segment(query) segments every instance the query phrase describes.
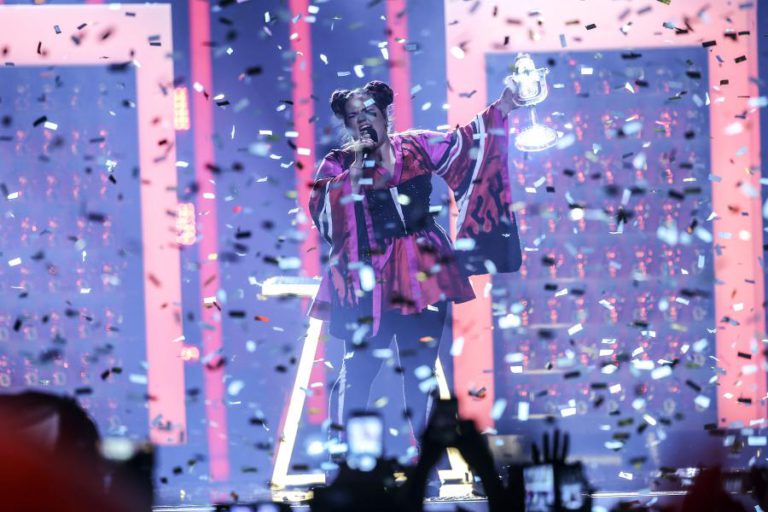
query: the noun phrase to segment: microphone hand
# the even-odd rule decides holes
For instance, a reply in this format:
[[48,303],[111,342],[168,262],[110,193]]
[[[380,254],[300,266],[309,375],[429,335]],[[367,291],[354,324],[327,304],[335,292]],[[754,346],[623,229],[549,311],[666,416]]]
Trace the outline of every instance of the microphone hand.
[[374,129],[370,127],[365,127],[361,132],[361,136],[357,143],[358,151],[362,153],[362,161],[367,160],[370,156],[373,149],[376,145],[377,137],[376,133]]

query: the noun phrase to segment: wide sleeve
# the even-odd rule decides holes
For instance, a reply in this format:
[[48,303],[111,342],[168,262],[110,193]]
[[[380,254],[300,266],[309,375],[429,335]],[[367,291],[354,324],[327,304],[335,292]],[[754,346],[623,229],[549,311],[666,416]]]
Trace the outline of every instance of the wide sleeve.
[[333,220],[331,204],[332,190],[342,187],[342,183],[349,171],[344,169],[344,157],[341,151],[332,151],[322,159],[319,165],[312,183],[312,189],[309,200],[309,210],[315,225],[323,238],[332,244],[333,234]]
[[446,132],[428,131],[420,131],[421,142],[433,165],[433,172],[445,180],[459,202],[471,192],[472,180],[477,178],[487,166],[506,167],[507,147],[507,118],[493,102],[468,123]]
[[508,173],[508,126],[507,117],[497,105],[498,99],[475,116],[469,123],[446,132],[421,131],[416,135],[433,167],[433,173],[444,179],[454,195],[458,212],[456,223],[456,240],[463,240],[456,248],[468,275],[514,272],[521,266],[521,252],[515,216],[512,207],[510,184]]
[[[344,183],[349,171],[345,170],[344,157],[342,151],[334,150],[327,154],[320,162],[311,184],[311,190],[309,200],[309,210],[315,226],[321,235],[334,248],[334,224],[336,224],[336,238],[346,230],[344,225],[343,209],[332,208],[334,201],[338,202],[343,192]],[[331,317],[331,307],[334,291],[330,273],[321,279],[319,288],[308,311],[309,316],[328,321]],[[334,223],[334,213],[336,218]]]

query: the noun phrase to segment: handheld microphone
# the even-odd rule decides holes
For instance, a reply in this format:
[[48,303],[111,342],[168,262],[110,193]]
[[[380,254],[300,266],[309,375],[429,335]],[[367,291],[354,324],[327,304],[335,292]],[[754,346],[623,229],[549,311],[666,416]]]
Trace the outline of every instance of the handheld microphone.
[[[374,143],[378,143],[378,137],[376,131],[370,126],[366,126],[362,131],[366,133],[367,133]],[[363,151],[363,161],[366,161],[369,157],[370,156],[368,150]]]

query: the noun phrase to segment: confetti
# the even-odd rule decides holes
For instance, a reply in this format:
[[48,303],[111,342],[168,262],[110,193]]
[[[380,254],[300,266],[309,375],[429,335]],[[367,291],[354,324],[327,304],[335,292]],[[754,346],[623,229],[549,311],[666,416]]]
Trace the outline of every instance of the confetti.
[[455,46],[450,48],[450,52],[452,56],[458,59],[462,59],[465,57],[465,53],[463,49],[461,47]]
[[583,326],[579,323],[568,328],[568,335],[571,336],[583,330]]
[[[0,329],[32,349],[16,361],[0,355],[0,387],[6,387],[6,368],[32,366],[37,385],[79,396],[101,422],[103,396],[116,401],[127,435],[150,419],[153,436],[171,433],[173,421],[164,415],[144,417],[158,399],[149,362],[127,357],[124,340],[143,339],[141,293],[162,297],[151,305],[176,323],[160,340],[182,357],[188,383],[201,361],[203,376],[218,379],[221,396],[212,398],[202,384],[183,391],[182,398],[195,406],[223,408],[230,436],[240,436],[258,451],[256,460],[230,469],[265,474],[283,438],[277,401],[258,398],[260,388],[290,393],[303,347],[315,340],[328,349],[312,363],[313,377],[298,391],[307,401],[301,421],[327,419],[320,436],[301,427],[295,453],[319,460],[293,466],[315,472],[333,448],[321,437],[345,428],[325,417],[340,365],[332,335],[305,316],[312,294],[263,295],[262,284],[273,276],[332,276],[335,284],[348,284],[348,298],[366,298],[382,284],[381,259],[356,257],[348,275],[333,274],[345,257],[331,251],[307,206],[323,155],[340,146],[342,126],[326,106],[330,90],[354,87],[398,69],[403,48],[413,67],[425,65],[397,90],[394,116],[409,99],[419,128],[428,128],[430,153],[456,128],[453,114],[486,94],[469,66],[484,54],[483,76],[491,86],[509,71],[509,57],[478,49],[471,31],[490,26],[479,1],[445,24],[467,34],[442,48],[451,62],[449,75],[427,73],[436,42],[427,26],[407,40],[388,32],[377,1],[359,12],[320,2],[290,15],[228,0],[214,5],[210,41],[214,71],[225,64],[233,73],[217,74],[214,92],[205,77],[181,77],[153,86],[175,97],[174,89],[191,89],[188,104],[174,102],[174,113],[206,106],[216,110],[207,139],[215,148],[215,158],[205,162],[192,132],[162,133],[169,119],[150,120],[159,135],[149,144],[155,164],[166,158],[179,173],[175,187],[159,179],[135,158],[138,147],[123,143],[120,128],[142,129],[144,101],[135,97],[133,70],[152,68],[141,52],[163,53],[167,36],[141,29],[142,18],[122,7],[114,27],[95,19],[47,22],[25,51],[39,57],[101,45],[103,54],[126,33],[122,23],[136,25],[134,53],[78,76],[57,64],[11,81],[12,101],[0,115],[0,146],[20,169],[55,165],[73,171],[21,181],[18,169],[0,176],[7,244],[0,249],[8,265],[6,318]],[[668,22],[667,10],[652,3],[615,10],[617,35],[650,42],[642,51],[595,46],[606,31],[584,16],[565,16],[564,26],[554,27],[544,7],[518,16],[490,7],[500,28],[488,37],[496,50],[510,51],[518,28],[532,41],[576,49],[588,41],[595,50],[533,56],[538,67],[548,67],[549,97],[536,109],[537,121],[557,129],[556,146],[538,154],[509,151],[509,179],[521,237],[522,271],[512,276],[486,254],[487,240],[457,234],[452,246],[457,259],[488,280],[471,280],[473,295],[488,304],[490,327],[476,318],[457,318],[472,333],[491,332],[496,360],[461,391],[468,403],[483,403],[500,430],[536,418],[584,426],[595,437],[595,459],[616,462],[605,477],[641,485],[652,462],[661,457],[684,424],[707,434],[748,427],[723,418],[720,403],[744,411],[763,400],[748,385],[764,369],[763,339],[736,336],[757,308],[746,289],[758,285],[761,275],[713,278],[726,260],[740,268],[764,267],[762,256],[745,251],[760,235],[745,222],[768,212],[758,181],[751,117],[768,105],[765,95],[737,90],[746,77],[746,43],[754,37],[714,6]],[[184,263],[179,277],[140,259],[148,243],[125,219],[140,219],[139,199],[165,193],[194,208],[186,219],[193,228],[188,246],[176,242],[183,208],[171,208],[153,223],[171,238],[158,244]],[[211,418],[186,428],[181,461],[163,466],[161,482],[209,477],[191,450],[199,433],[220,427]],[[432,365],[412,366],[408,348],[371,350],[384,369],[415,372],[425,391],[436,383]],[[450,258],[423,245],[428,262],[412,271],[411,282],[424,284],[450,265]],[[510,115],[510,133],[494,128],[466,139],[487,149],[492,135],[514,138],[530,121],[529,108]],[[455,200],[438,188],[427,211],[450,233]],[[727,441],[730,447],[764,448],[764,418],[751,418],[748,432]],[[348,341],[363,347],[375,320],[369,310],[350,320]],[[305,23],[346,39],[342,47],[314,37],[310,55],[302,48]],[[477,340],[454,333],[450,346],[451,357],[473,356]],[[38,215],[33,206],[45,200],[70,206],[74,217]],[[424,299],[407,292],[383,304],[425,307]],[[398,190],[392,202],[407,212],[420,197]],[[312,62],[316,71],[308,88],[294,89],[295,80]],[[372,394],[377,410],[398,409],[399,401]],[[339,203],[353,208],[369,199],[365,194],[345,194]],[[249,26],[257,36],[260,51],[250,52],[242,33]],[[710,125],[711,109],[733,109],[726,122]],[[437,334],[413,337],[420,350],[437,343]],[[732,141],[731,153],[709,162],[725,139]],[[203,485],[170,490],[187,500]],[[222,350],[208,350],[209,340],[221,335],[226,339]],[[635,444],[645,441],[654,457],[638,457]],[[185,288],[181,304],[167,298],[178,284]],[[384,432],[402,439],[408,433],[394,424]],[[705,53],[678,46],[687,37]],[[34,306],[40,294],[51,297],[51,306]],[[203,225],[216,218],[216,241]],[[336,224],[328,230],[351,234],[350,226]],[[471,187],[496,187],[480,176]],[[137,298],[130,308],[112,297]],[[723,68],[713,79],[709,58]],[[75,114],[60,106],[62,100],[78,106]],[[723,193],[742,199],[717,204]],[[187,50],[175,48],[173,57],[185,60]],[[364,177],[360,187],[374,186],[373,177]],[[493,376],[494,389],[482,387]]]
[[517,419],[520,421],[527,421],[529,418],[530,406],[530,402],[519,402],[518,404]]
[[[491,411],[491,417],[495,420],[499,420],[506,409],[507,403],[506,399],[501,398],[495,401]],[[519,403],[518,406],[519,409]]]

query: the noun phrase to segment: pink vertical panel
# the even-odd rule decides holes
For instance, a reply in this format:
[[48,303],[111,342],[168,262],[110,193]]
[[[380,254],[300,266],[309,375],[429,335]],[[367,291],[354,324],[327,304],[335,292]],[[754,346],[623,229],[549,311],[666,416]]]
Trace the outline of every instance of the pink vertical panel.
[[218,256],[217,212],[215,199],[206,199],[204,195],[215,198],[216,185],[212,181],[213,177],[207,166],[214,162],[212,92],[212,59],[210,45],[210,3],[206,0],[189,0],[191,77],[193,85],[192,98],[192,124],[195,149],[195,177],[199,187],[197,195],[197,210],[199,218],[199,257],[201,265],[199,277],[203,302],[201,313],[202,324],[206,327],[202,330],[204,359],[208,361],[203,368],[204,379],[210,478],[215,481],[226,480],[229,476],[227,424],[227,413],[224,402],[223,365],[218,364],[220,358],[219,353],[223,345],[220,310],[216,298],[220,286]]
[[[766,415],[765,399],[766,394],[765,351],[765,315],[763,229],[761,190],[760,120],[758,108],[748,106],[749,98],[760,97],[757,81],[752,78],[758,76],[757,37],[765,37],[757,31],[757,6],[734,13],[726,2],[718,2],[719,6],[714,25],[710,24],[706,34],[698,34],[699,38],[729,42],[721,35],[738,27],[737,31],[748,30],[751,35],[740,36],[734,44],[720,44],[710,50],[710,130],[712,138],[712,173],[721,177],[723,181],[713,183],[713,209],[719,216],[713,223],[714,243],[722,247],[722,255],[715,254],[715,278],[725,284],[716,286],[715,302],[716,338],[718,366],[727,372],[720,377],[717,405],[721,428],[738,421],[749,427],[751,422],[763,420]],[[745,131],[733,136],[725,130],[736,122],[741,123]],[[720,86],[720,79],[729,79],[729,85]],[[751,356],[750,360],[739,357],[740,352]],[[725,60],[724,65],[717,62],[717,56]],[[756,192],[753,197],[749,192],[750,188]]]
[[[299,226],[305,238],[300,246],[300,257],[302,261],[302,274],[309,277],[319,275],[320,270],[319,257],[321,245],[317,231],[313,229],[310,213],[308,208],[310,188],[314,173],[315,161],[325,155],[316,155],[315,134],[314,124],[310,121],[314,114],[312,71],[312,51],[311,24],[306,21],[309,0],[290,0],[290,9],[293,17],[302,16],[290,26],[290,39],[291,49],[296,53],[292,66],[293,87],[292,91],[294,128],[299,133],[295,140],[297,147],[303,150],[301,155],[298,150],[294,154],[296,164],[295,171],[299,205],[305,216],[306,222]],[[307,398],[307,416],[310,424],[321,424],[327,416],[327,393],[325,387],[325,374],[324,365],[315,363],[310,376],[310,385],[317,382],[324,385],[312,388],[312,395]],[[324,344],[320,342],[315,357],[316,362],[324,357]],[[309,303],[309,299],[301,299],[302,313],[305,316]]]
[[412,103],[411,99],[410,58],[405,46],[408,36],[407,0],[386,0],[387,35],[389,59],[390,79],[391,85],[394,92],[394,129],[399,132],[404,131],[413,127]]

